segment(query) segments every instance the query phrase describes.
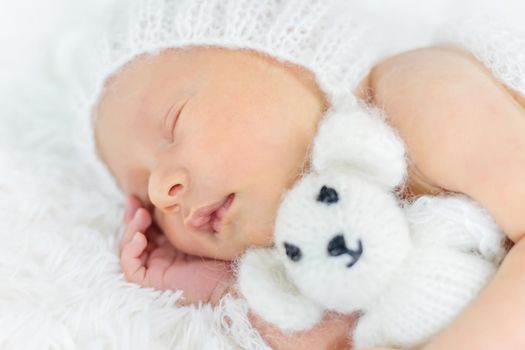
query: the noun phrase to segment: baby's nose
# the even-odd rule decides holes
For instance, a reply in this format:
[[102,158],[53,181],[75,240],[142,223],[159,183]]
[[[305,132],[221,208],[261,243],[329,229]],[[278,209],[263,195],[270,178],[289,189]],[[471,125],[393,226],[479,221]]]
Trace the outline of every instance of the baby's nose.
[[169,175],[162,176],[151,174],[148,186],[149,196],[152,203],[158,208],[164,211],[170,211],[175,212],[179,211],[182,204],[182,197],[187,188],[188,181],[187,180],[187,176],[184,171],[180,171]]
[[[182,185],[178,184],[177,184],[173,186],[172,186],[168,192],[168,195],[172,197],[178,196],[179,197],[181,196],[176,194],[181,191],[183,189]],[[179,211],[180,209],[180,205],[178,204],[174,204],[173,210],[175,211]]]

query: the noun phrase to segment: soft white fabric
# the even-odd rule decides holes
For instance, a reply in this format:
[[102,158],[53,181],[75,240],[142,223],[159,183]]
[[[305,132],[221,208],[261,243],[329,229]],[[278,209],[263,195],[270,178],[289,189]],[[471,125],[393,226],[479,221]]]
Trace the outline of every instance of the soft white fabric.
[[525,95],[525,28],[512,25],[511,17],[507,14],[481,12],[468,17],[457,18],[447,22],[438,32],[435,39],[435,43],[451,43],[467,49],[479,60],[485,64],[497,79],[522,95]]
[[[2,54],[0,58],[0,170],[0,320],[0,349],[238,349],[267,349],[246,320],[247,303],[226,298],[223,306],[215,311],[207,306],[179,308],[174,303],[178,296],[173,292],[160,293],[125,282],[118,265],[117,248],[122,221],[123,197],[106,173],[97,171],[76,147],[80,133],[70,111],[64,104],[64,97],[82,69],[69,63],[76,60],[70,56],[78,52],[78,33],[68,26],[92,20],[95,2],[104,13],[110,11],[104,7],[112,1],[53,0],[34,6],[33,0],[22,0],[4,4],[0,16]],[[376,28],[396,49],[413,47],[426,41],[426,36],[433,28],[417,10],[424,6],[427,16],[436,14],[435,8],[442,8],[443,0],[423,2],[399,1],[406,6],[395,4],[396,15],[380,0],[376,0],[376,12],[380,14]],[[54,30],[57,35],[62,34],[59,50],[55,46],[56,36],[49,37],[49,45],[36,45],[35,39],[45,37],[44,32],[61,22],[47,15],[74,8],[80,13],[74,18],[68,18],[68,25]],[[4,7],[24,4],[24,11],[32,16],[22,21]],[[20,50],[5,45],[5,38],[19,41]],[[18,32],[5,27],[6,23],[17,24]],[[447,217],[456,215],[455,210],[442,212]],[[28,63],[16,68],[5,63]],[[37,61],[38,67],[29,67],[29,60]],[[452,13],[458,1],[450,1]],[[522,12],[515,11],[520,19]],[[55,49],[50,55],[49,47]],[[361,3],[375,3],[368,0]]]
[[[505,253],[504,244],[505,236],[487,212],[475,202],[462,195],[438,197],[422,196],[412,203],[404,203],[395,196],[395,187],[402,184],[406,169],[402,141],[373,110],[354,109],[331,111],[322,122],[314,146],[311,172],[302,178],[285,194],[277,215],[274,232],[275,248],[251,248],[239,262],[238,289],[248,301],[250,308],[264,319],[284,329],[293,331],[310,329],[321,320],[325,310],[347,313],[363,312],[352,334],[354,350],[362,350],[374,347],[416,348],[443,329],[474,299],[493,276]],[[361,142],[368,137],[383,141]]]
[[[0,348],[8,350],[29,349],[181,349],[269,349],[260,337],[251,327],[246,317],[247,307],[243,300],[235,300],[227,295],[215,310],[208,305],[181,307],[176,305],[180,292],[161,292],[141,287],[126,281],[120,269],[117,250],[121,235],[123,209],[121,197],[111,182],[83,161],[78,150],[71,147],[72,130],[74,123],[63,102],[63,90],[53,83],[19,75],[10,84],[10,91],[17,90],[16,97],[0,100],[1,123],[9,122],[9,128],[0,128],[0,238]],[[5,96],[9,92],[4,89],[0,92]]]

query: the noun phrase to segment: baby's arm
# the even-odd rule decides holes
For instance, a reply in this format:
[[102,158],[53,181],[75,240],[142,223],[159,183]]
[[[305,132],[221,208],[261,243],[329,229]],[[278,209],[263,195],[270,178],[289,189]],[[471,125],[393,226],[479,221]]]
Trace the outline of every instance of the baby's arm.
[[326,313],[319,323],[310,330],[286,333],[274,325],[268,323],[250,311],[248,315],[253,327],[260,333],[263,338],[272,349],[279,350],[313,349],[318,350],[351,350],[351,339],[349,336],[355,322],[357,315],[344,315],[333,312]]
[[510,92],[493,78],[488,70],[464,51],[451,48],[430,48],[405,53],[387,60],[375,68],[369,82],[372,92],[371,102],[385,109],[387,117],[406,143],[413,174],[424,188],[443,188],[450,191],[465,193],[476,200],[489,211],[510,239],[516,243],[507,256],[494,278],[473,303],[461,313],[455,321],[426,345],[423,349],[525,349],[525,335],[521,326],[525,323],[525,239],[522,238],[525,232],[525,110]]

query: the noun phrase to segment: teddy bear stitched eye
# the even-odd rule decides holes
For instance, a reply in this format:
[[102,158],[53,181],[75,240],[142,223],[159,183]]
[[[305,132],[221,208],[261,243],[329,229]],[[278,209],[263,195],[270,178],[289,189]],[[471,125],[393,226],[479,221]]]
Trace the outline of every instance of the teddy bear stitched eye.
[[317,198],[317,201],[323,202],[329,204],[330,204],[338,202],[338,194],[336,190],[327,186],[323,185],[321,189]]
[[284,246],[286,250],[286,254],[292,261],[296,261],[300,260],[302,255],[301,252],[300,248],[292,244],[291,244],[284,242]]

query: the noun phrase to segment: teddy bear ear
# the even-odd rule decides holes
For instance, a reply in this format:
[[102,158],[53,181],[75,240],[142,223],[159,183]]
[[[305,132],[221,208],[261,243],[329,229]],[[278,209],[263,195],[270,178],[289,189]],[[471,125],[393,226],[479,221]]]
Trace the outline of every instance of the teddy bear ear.
[[358,105],[350,105],[346,106],[331,107],[320,122],[317,134],[314,140],[311,158],[312,168],[318,172],[323,171],[331,167],[344,167],[352,169],[371,177],[379,183],[391,189],[399,185],[404,181],[406,174],[405,147],[403,141],[398,135],[396,130],[387,123],[381,110],[375,108]]

